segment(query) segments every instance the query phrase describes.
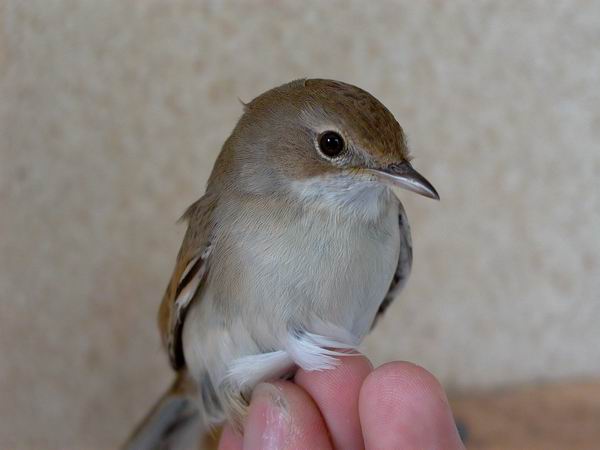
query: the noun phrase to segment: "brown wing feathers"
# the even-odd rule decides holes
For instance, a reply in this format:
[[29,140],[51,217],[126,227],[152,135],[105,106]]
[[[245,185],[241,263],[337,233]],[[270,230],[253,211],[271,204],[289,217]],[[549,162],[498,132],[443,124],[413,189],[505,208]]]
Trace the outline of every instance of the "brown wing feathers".
[[211,214],[214,208],[214,202],[210,197],[205,196],[191,206],[184,215],[183,219],[188,221],[188,228],[181,247],[173,274],[167,288],[160,307],[158,321],[163,343],[167,349],[171,364],[175,370],[185,367],[181,336],[185,315],[206,275],[207,261],[210,254],[210,238]]

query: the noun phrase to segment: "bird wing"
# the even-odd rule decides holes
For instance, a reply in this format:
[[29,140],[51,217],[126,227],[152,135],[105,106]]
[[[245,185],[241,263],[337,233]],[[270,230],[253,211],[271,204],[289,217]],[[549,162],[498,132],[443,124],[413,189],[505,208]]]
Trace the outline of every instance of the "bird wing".
[[175,267],[160,306],[158,319],[161,336],[169,356],[172,367],[177,370],[183,367],[185,363],[181,336],[186,312],[199,291],[207,275],[211,248],[212,213],[216,202],[211,196],[206,195],[189,207],[182,219],[188,221],[188,227],[178,255]]
[[411,233],[409,223],[404,208],[399,201],[399,222],[400,244],[399,258],[395,273],[391,282],[389,289],[380,306],[373,322],[372,328],[375,326],[378,320],[386,310],[405,285],[407,281],[411,271],[413,255]]

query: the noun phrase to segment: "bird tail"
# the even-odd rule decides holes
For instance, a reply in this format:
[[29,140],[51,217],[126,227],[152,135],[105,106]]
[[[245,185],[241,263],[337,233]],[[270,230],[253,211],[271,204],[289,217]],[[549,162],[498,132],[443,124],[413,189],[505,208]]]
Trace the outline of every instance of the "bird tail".
[[[157,402],[141,423],[137,426],[121,450],[183,450],[193,448],[198,448],[198,441],[207,439],[207,430],[203,430],[198,409],[194,401],[195,389],[192,382],[186,373],[182,372],[177,377],[173,384]],[[209,449],[211,444],[205,444]]]

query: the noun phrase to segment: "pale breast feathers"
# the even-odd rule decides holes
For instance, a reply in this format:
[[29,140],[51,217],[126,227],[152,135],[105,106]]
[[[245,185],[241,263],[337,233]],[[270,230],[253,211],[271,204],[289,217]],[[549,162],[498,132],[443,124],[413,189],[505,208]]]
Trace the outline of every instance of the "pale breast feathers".
[[409,222],[402,204],[399,202],[399,221],[400,243],[401,245],[398,264],[388,292],[381,304],[372,325],[372,329],[384,313],[406,284],[412,268],[413,255],[411,233]]

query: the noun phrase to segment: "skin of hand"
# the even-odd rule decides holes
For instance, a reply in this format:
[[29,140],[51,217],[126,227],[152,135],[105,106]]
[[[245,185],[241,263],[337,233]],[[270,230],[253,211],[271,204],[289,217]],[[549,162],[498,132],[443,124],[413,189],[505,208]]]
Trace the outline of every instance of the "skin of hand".
[[434,376],[421,367],[405,362],[392,362],[374,369],[368,360],[360,354],[340,358],[340,364],[334,369],[318,372],[298,371],[293,381],[279,381],[261,384],[254,390],[242,437],[228,427],[223,430],[218,450],[346,449],[401,450],[465,450],[458,434],[445,392]]

